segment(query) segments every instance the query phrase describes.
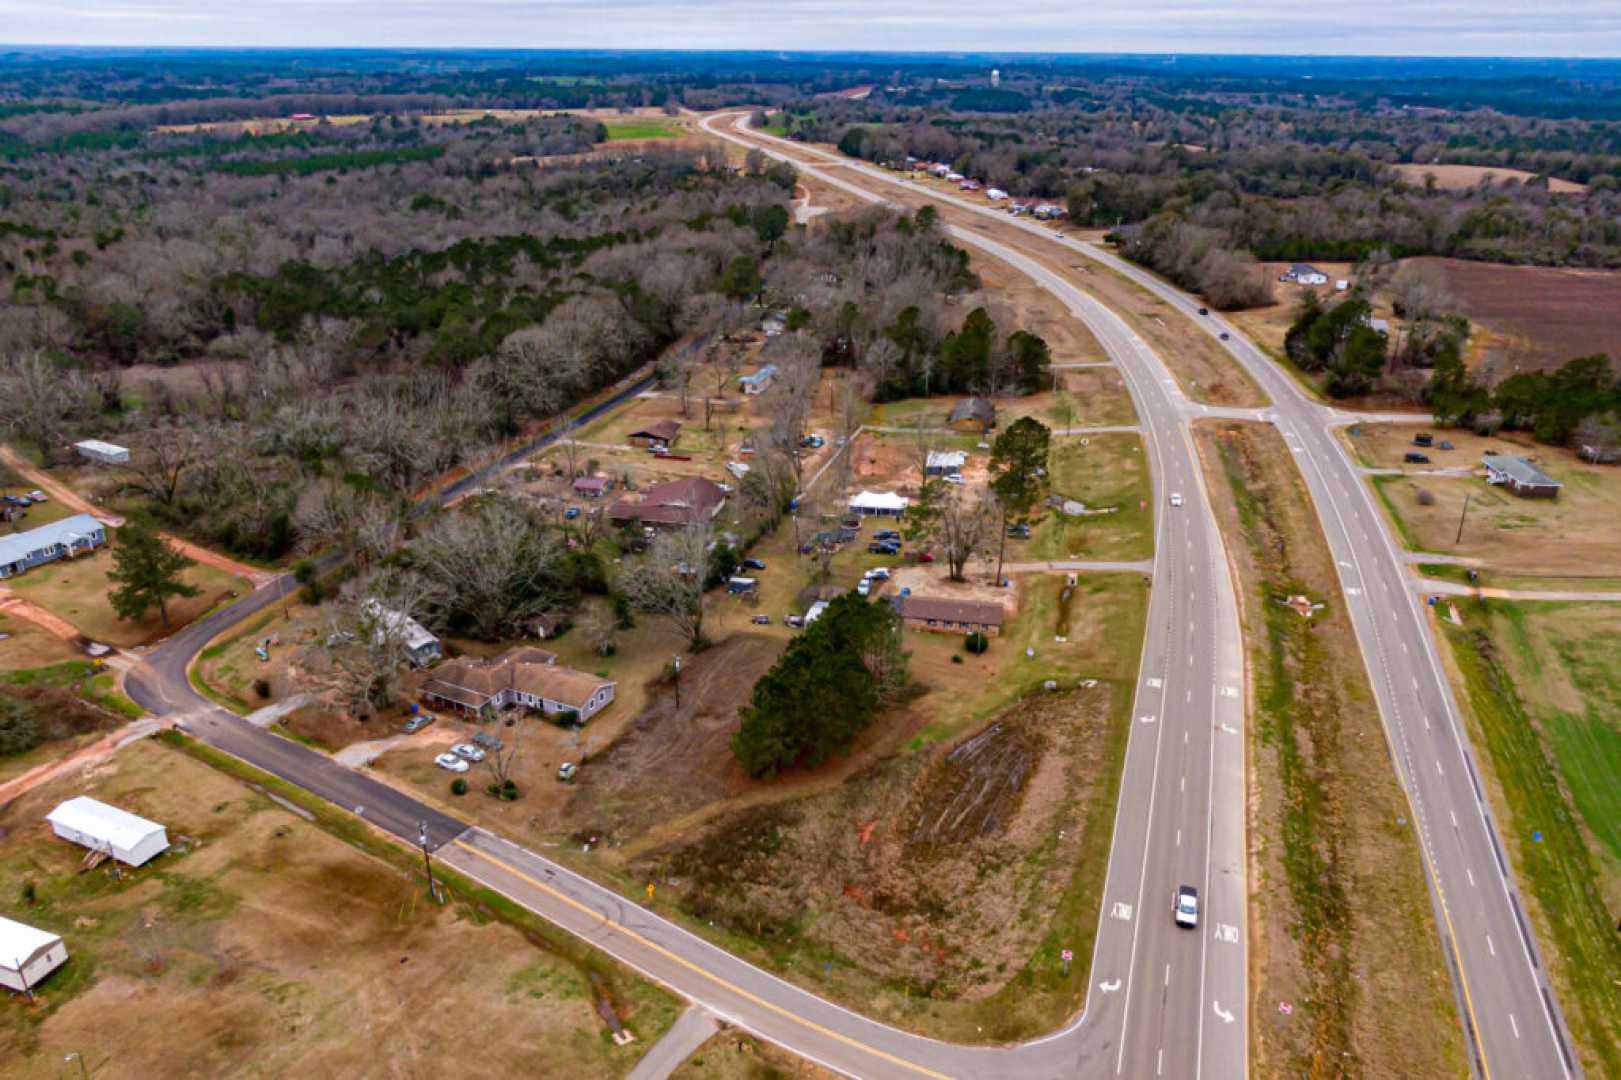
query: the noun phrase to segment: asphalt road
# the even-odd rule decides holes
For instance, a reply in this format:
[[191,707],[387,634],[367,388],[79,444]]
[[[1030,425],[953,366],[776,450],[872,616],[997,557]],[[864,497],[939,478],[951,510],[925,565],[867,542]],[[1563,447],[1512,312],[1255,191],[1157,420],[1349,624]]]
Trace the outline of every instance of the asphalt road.
[[[1067,1057],[1102,1062],[1106,1072],[1129,1076],[1236,1077],[1247,1073],[1247,1005],[1243,660],[1236,597],[1186,421],[1196,412],[1161,359],[1116,313],[1043,264],[977,231],[952,226],[953,238],[1014,267],[1051,292],[1087,325],[1126,379],[1152,461],[1157,532],[1150,608],[1087,1003],[1081,1016],[1063,1031],[1020,1050],[1022,1068],[1046,1067]],[[866,201],[884,201],[843,167],[834,172],[806,162],[805,147],[770,139],[767,151]],[[1180,930],[1171,919],[1172,896],[1183,883],[1199,889],[1202,912],[1198,930]],[[704,121],[710,134],[748,145],[764,145],[736,114]],[[1171,493],[1183,495],[1183,507],[1169,506]]]
[[[1237,329],[1218,316],[1200,317],[1200,302],[1146,271],[1092,245],[952,196],[927,192],[931,198],[1001,220],[1111,268],[1171,303],[1218,341],[1257,381],[1274,403],[1258,415],[1278,426],[1300,465],[1333,554],[1401,782],[1407,792],[1425,860],[1443,942],[1453,966],[1465,1027],[1481,1074],[1504,1077],[1561,1077],[1580,1072],[1495,823],[1422,602],[1412,588],[1405,561],[1356,465],[1332,431],[1348,415],[1314,401]],[[839,175],[892,184],[905,183],[884,170],[846,162]],[[835,155],[772,139],[799,152],[836,159]],[[1204,416],[1221,412],[1197,406]]]

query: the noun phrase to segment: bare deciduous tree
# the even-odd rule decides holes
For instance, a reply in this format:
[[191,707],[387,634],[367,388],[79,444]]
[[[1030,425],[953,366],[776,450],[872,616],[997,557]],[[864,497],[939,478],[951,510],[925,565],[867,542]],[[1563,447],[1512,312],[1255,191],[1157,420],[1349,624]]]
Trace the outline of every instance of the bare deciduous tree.
[[964,568],[969,561],[977,556],[986,556],[994,547],[992,541],[995,537],[997,517],[994,503],[984,491],[970,493],[958,491],[943,498],[936,530],[946,561],[950,580],[964,581]]
[[326,636],[323,647],[350,712],[365,717],[394,703],[401,666],[407,662],[408,625],[403,617],[418,618],[425,610],[431,586],[417,575],[406,573],[372,573],[348,583],[338,598],[322,606],[326,619]]
[[694,523],[682,529],[661,533],[639,564],[627,570],[620,578],[619,588],[636,610],[666,618],[688,640],[689,646],[696,649],[703,645],[703,596],[713,529],[706,523]]

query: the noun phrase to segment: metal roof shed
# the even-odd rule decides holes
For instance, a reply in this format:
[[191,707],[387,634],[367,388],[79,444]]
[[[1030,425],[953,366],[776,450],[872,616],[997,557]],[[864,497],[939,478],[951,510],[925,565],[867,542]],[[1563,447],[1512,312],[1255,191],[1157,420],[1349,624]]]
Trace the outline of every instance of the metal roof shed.
[[46,816],[58,836],[109,855],[130,866],[140,866],[169,847],[163,826],[86,796],[79,796],[61,804]]
[[58,935],[5,918],[0,916],[0,985],[15,991],[28,992],[65,961],[68,954],[64,943]]

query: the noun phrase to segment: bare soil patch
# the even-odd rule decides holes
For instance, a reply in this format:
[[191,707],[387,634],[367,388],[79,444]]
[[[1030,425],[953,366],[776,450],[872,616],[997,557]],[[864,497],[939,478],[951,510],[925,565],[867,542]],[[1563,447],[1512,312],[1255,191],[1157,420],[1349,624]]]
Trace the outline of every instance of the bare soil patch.
[[[1251,681],[1249,769],[1251,1033],[1256,1075],[1426,1076],[1459,1075],[1467,1070],[1464,1045],[1407,801],[1399,785],[1329,552],[1300,476],[1279,433],[1269,425],[1198,424],[1195,438],[1209,485],[1233,496],[1214,500],[1237,579]],[[1278,600],[1300,594],[1326,605],[1308,620]]]
[[1452,259],[1428,258],[1421,260],[1439,270],[1447,290],[1457,299],[1460,312],[1487,331],[1471,354],[1479,356],[1474,371],[1494,383],[1518,371],[1556,368],[1572,358],[1599,353],[1621,358],[1621,271],[1546,267],[1512,266]]

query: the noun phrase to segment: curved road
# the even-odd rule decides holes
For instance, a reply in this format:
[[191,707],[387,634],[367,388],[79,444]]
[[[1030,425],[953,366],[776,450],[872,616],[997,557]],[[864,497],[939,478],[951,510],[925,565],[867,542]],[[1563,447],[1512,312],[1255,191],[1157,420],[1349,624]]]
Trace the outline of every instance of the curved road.
[[[749,136],[840,164],[843,177],[858,173],[1003,222],[1108,267],[1165,300],[1216,340],[1260,385],[1275,403],[1257,417],[1275,424],[1297,458],[1332,551],[1393,754],[1418,830],[1443,941],[1453,968],[1467,1034],[1478,1070],[1487,1077],[1563,1077],[1581,1073],[1479,778],[1479,770],[1421,601],[1412,588],[1406,562],[1358,469],[1332,431],[1348,414],[1314,401],[1239,330],[1218,316],[1200,317],[1200,302],[1146,271],[1096,247],[973,202],[919,188],[887,172],[821,150],[752,132]],[[734,122],[746,129],[746,114]]]

